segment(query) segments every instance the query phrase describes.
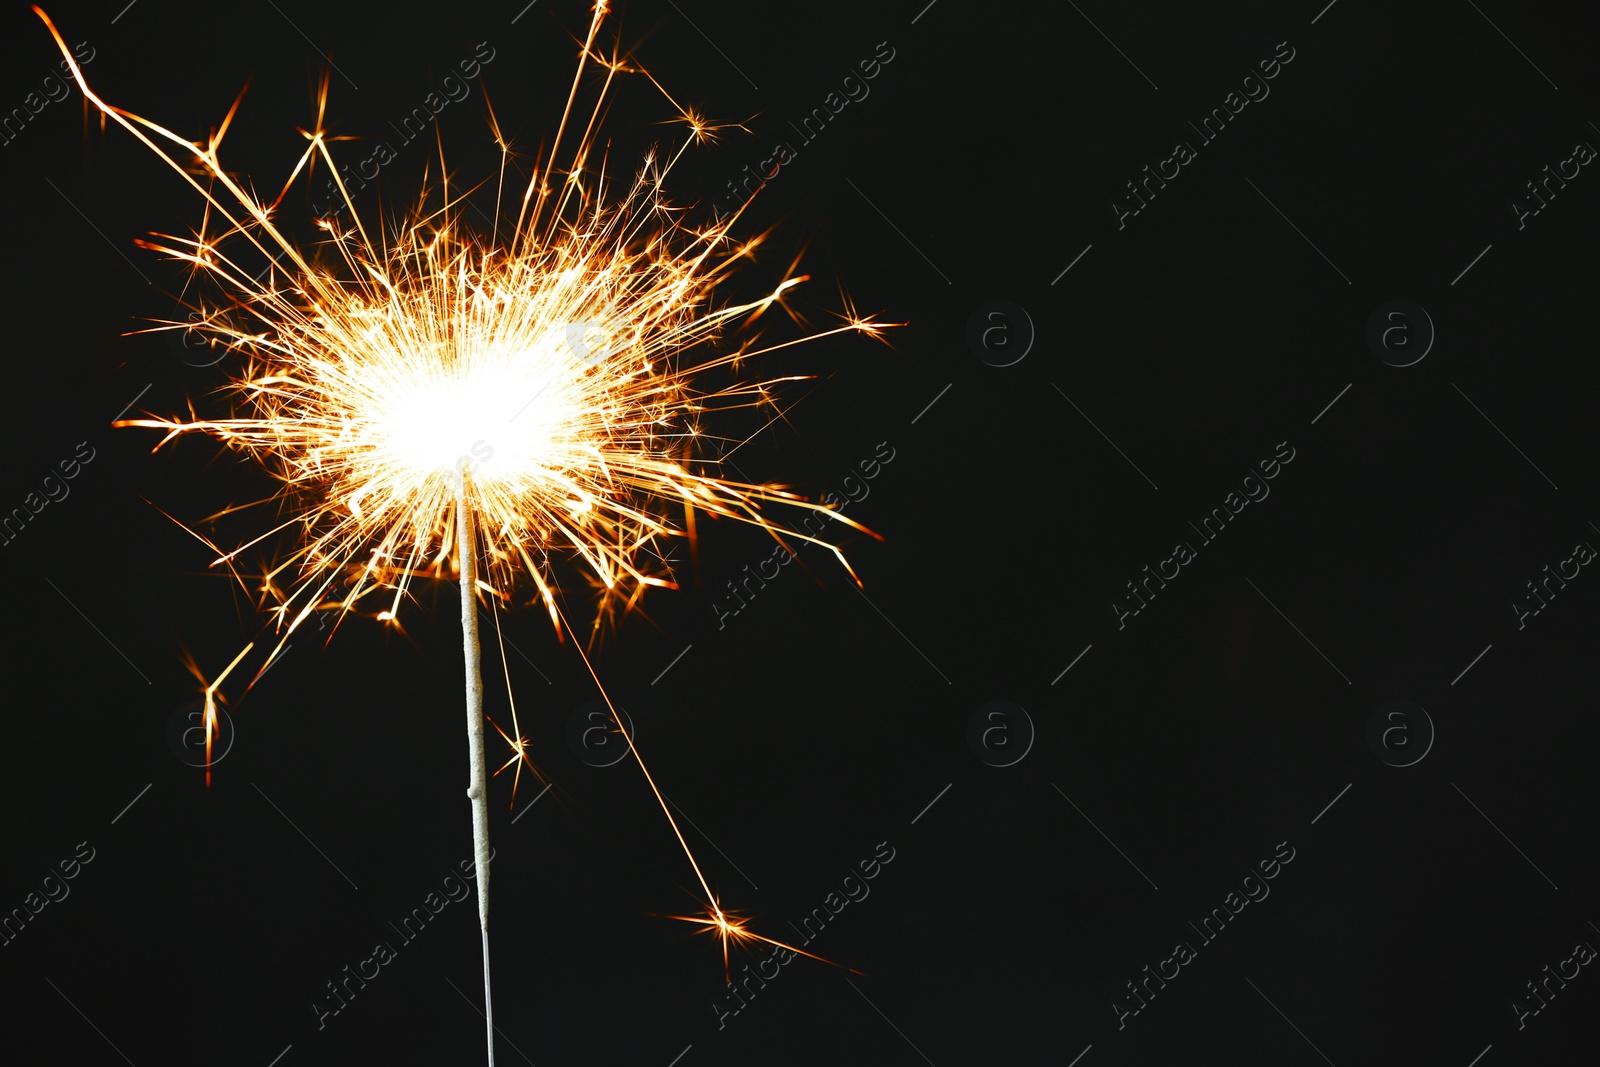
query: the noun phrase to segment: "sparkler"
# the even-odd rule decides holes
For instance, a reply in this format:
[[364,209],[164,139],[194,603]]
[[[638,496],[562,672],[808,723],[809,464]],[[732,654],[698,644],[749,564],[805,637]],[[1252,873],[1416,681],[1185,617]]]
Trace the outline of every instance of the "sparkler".
[[[689,145],[714,139],[719,128],[675,102],[647,72],[688,132],[669,158],[650,153],[622,195],[609,198],[604,168],[591,165],[603,105],[618,76],[644,71],[594,46],[608,4],[598,0],[556,135],[543,167],[535,166],[511,226],[474,235],[459,220],[465,200],[442,179],[442,206],[429,209],[426,200],[392,232],[369,234],[328,152],[326,77],[309,143],[275,200],[265,202],[236,182],[217,155],[243,96],[202,144],[95,96],[49,17],[36,6],[89,103],[155,153],[205,199],[205,222],[191,237],[154,234],[140,246],[168,255],[216,284],[226,299],[194,304],[192,320],[154,327],[197,331],[245,362],[230,384],[240,403],[227,419],[141,417],[116,423],[166,431],[157,448],[184,434],[203,433],[257,457],[281,480],[291,519],[219,560],[244,584],[235,562],[242,551],[285,529],[297,529],[296,546],[262,574],[260,593],[281,636],[277,648],[316,612],[366,612],[394,627],[415,579],[455,577],[460,590],[474,839],[491,1066],[494,1036],[488,950],[488,792],[478,618],[479,597],[509,605],[528,582],[559,636],[566,627],[555,564],[567,561],[602,592],[595,624],[635,605],[647,586],[673,587],[659,549],[665,538],[694,534],[695,512],[753,523],[793,553],[791,541],[824,545],[850,570],[838,548],[810,531],[809,521],[832,518],[871,535],[852,519],[778,487],[725,479],[700,453],[702,415],[715,409],[773,404],[771,389],[790,377],[706,389],[707,372],[818,337],[855,331],[877,337],[886,325],[848,311],[840,325],[794,340],[703,355],[727,326],[785,307],[785,294],[806,278],[792,274],[755,302],[716,305],[712,292],[764,239],[734,240],[737,213],[697,229],[663,198],[663,181]],[[274,221],[292,184],[320,161],[331,171],[354,225],[319,219],[332,254],[309,258]],[[641,768],[706,894],[704,916],[671,916],[712,930],[721,940],[726,973],[730,943],[760,942],[812,956],[749,930],[748,920],[722,908],[641,757]],[[771,521],[762,506],[782,504],[807,514],[805,526]],[[503,193],[511,151],[490,111]],[[577,106],[586,72],[601,83],[586,121]],[[205,687],[208,752],[222,677]],[[514,717],[510,764],[532,767]],[[575,149],[558,171],[562,142],[581,124]],[[253,277],[240,255],[266,256],[268,267]],[[683,530],[666,517],[681,506]]]

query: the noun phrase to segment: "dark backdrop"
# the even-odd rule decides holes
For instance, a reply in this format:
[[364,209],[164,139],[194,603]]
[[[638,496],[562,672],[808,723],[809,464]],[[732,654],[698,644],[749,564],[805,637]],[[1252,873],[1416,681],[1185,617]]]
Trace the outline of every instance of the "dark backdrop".
[[[501,1063],[569,1064],[1548,1064],[1592,1048],[1597,989],[1595,636],[1600,614],[1593,391],[1596,16],[1552,5],[1366,2],[1201,5],[749,4],[625,3],[609,26],[679,101],[746,128],[688,156],[669,191],[703,211],[783,140],[793,150],[740,226],[779,227],[739,286],[769,285],[804,247],[802,309],[821,324],[848,299],[902,327],[887,346],[844,336],[772,356],[787,412],[736,457],[746,475],[862,497],[847,512],[886,537],[846,539],[865,594],[815,548],[723,617],[715,599],[769,552],[759,531],[710,525],[681,592],[653,593],[596,655],[717,893],[782,940],[819,907],[829,918],[807,947],[862,974],[799,958],[732,999],[714,943],[657,914],[692,911],[698,887],[636,765],[588,766],[568,742],[569,722],[596,694],[579,656],[531,609],[506,619],[519,716],[555,789],[494,783],[494,974]],[[59,58],[37,18],[15,3],[1,15],[0,106],[25,109],[0,148],[5,201],[7,405],[0,510],[71,489],[8,534],[0,907],[29,913],[0,951],[7,1063],[479,1063],[482,991],[472,904],[450,903],[408,943],[394,929],[470,855],[454,588],[424,589],[403,638],[356,619],[331,638],[308,628],[232,713],[233,743],[207,786],[178,738],[196,695],[184,650],[213,677],[264,621],[182,527],[271,488],[260,473],[203,439],[151,454],[155,433],[109,426],[122,410],[214,410],[229,364],[204,367],[170,337],[124,334],[173,312],[184,273],[132,242],[200,224],[199,199],[125,133],[85,115],[80,94],[38,107]],[[105,98],[199,138],[251,79],[223,161],[275,192],[315,118],[314,84],[332,59],[330,123],[351,166],[484,41],[494,57],[436,126],[461,181],[493,167],[484,88],[507,135],[528,155],[553,132],[587,14],[582,4],[219,4],[58,2],[51,10]],[[655,90],[631,78],[608,116],[615,173],[682,134]],[[372,217],[410,202],[437,156],[430,136],[402,150],[357,201]],[[387,940],[397,956],[339,1006],[326,988]],[[808,143],[788,125],[847,90],[857,95]],[[321,190],[296,188],[282,216],[302,236]],[[215,533],[235,545],[264,529],[248,515]],[[487,653],[491,714],[505,703],[497,655]],[[867,83],[844,79],[875,52],[891,56]],[[1211,141],[1197,127],[1215,108],[1228,120]],[[79,454],[70,483],[45,478]]]

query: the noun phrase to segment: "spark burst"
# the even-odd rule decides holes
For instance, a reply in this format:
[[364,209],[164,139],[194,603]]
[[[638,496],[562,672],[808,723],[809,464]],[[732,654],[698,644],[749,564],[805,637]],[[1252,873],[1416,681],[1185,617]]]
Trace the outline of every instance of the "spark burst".
[[[441,178],[441,202],[430,208],[427,193],[403,222],[370,233],[329,155],[324,77],[307,146],[277,197],[268,203],[237,183],[217,155],[243,96],[202,144],[95,96],[50,18],[36,6],[89,103],[155,153],[205,199],[204,223],[192,236],[139,241],[214,283],[225,299],[194,304],[195,322],[163,322],[152,330],[195,330],[243,361],[230,386],[237,401],[226,418],[137,418],[115,424],[164,430],[159,447],[184,434],[206,434],[255,457],[284,484],[277,497],[288,521],[213,563],[234,570],[239,553],[287,530],[295,545],[265,570],[259,591],[280,638],[263,671],[295,630],[318,612],[370,614],[395,628],[415,579],[450,578],[461,585],[474,826],[487,993],[487,805],[477,619],[479,599],[510,606],[527,587],[560,636],[566,624],[558,564],[585,576],[601,594],[594,624],[635,606],[646,587],[672,587],[661,550],[664,540],[693,535],[696,512],[755,524],[792,552],[791,541],[824,545],[850,570],[838,548],[797,526],[771,520],[763,507],[780,504],[870,532],[847,517],[776,486],[729,480],[704,453],[702,417],[716,409],[769,405],[781,378],[709,388],[708,373],[808,340],[852,331],[875,337],[888,325],[848,312],[837,327],[759,348],[753,337],[715,352],[725,328],[751,322],[783,303],[803,277],[792,272],[757,301],[719,305],[713,292],[764,240],[733,238],[740,212],[698,228],[664,198],[664,180],[689,146],[714,139],[717,130],[614,49],[608,57],[595,47],[608,4],[596,3],[556,136],[521,197],[513,223],[499,209],[513,152],[488,111],[500,156],[494,228],[486,235],[462,225],[466,197]],[[644,74],[672,107],[686,134],[669,156],[653,151],[616,196],[595,156],[602,109],[620,75]],[[310,257],[275,222],[289,189],[321,160],[337,183],[353,225],[321,218],[327,253]],[[672,916],[717,934],[727,968],[729,945],[760,942],[811,955],[752,932],[746,919],[721,907],[641,758],[640,765],[705,894],[703,916]],[[208,757],[220,685],[255,643],[205,688]],[[532,766],[513,708],[507,767]],[[586,76],[599,85],[586,119],[578,105]],[[576,145],[559,170],[563,141]],[[253,256],[271,261],[253,276]]]

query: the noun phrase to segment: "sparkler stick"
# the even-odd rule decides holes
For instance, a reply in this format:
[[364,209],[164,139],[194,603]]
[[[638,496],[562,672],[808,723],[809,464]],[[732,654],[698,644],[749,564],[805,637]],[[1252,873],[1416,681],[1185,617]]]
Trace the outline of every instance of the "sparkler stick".
[[[565,628],[554,560],[567,559],[602,591],[598,621],[634,606],[647,586],[675,587],[653,562],[662,539],[683,535],[665,517],[681,506],[692,549],[695,512],[754,524],[792,553],[791,542],[823,545],[850,571],[838,547],[805,526],[775,523],[762,508],[779,504],[877,536],[850,518],[778,487],[730,480],[699,455],[702,417],[713,408],[769,405],[776,379],[703,390],[696,383],[705,374],[800,342],[744,345],[688,363],[732,324],[750,325],[806,278],[788,274],[763,298],[719,307],[712,292],[763,241],[730,236],[744,209],[697,230],[663,199],[662,182],[689,145],[714,138],[717,128],[673,102],[690,135],[663,162],[653,149],[623,196],[608,198],[604,171],[589,177],[597,127],[615,78],[638,69],[593,49],[608,4],[598,0],[554,143],[534,172],[509,231],[485,238],[465,232],[446,180],[442,210],[421,205],[403,224],[373,240],[333,163],[322,122],[329,84],[325,76],[308,145],[276,200],[260,200],[223,167],[217,152],[241,102],[201,144],[97,97],[50,19],[36,6],[89,103],[152,151],[205,199],[206,223],[194,236],[141,241],[220,285],[228,301],[194,306],[197,318],[156,327],[197,331],[247,360],[231,382],[245,409],[223,419],[138,417],[115,424],[164,430],[160,446],[183,434],[205,433],[271,464],[292,518],[260,539],[299,525],[299,546],[265,570],[260,585],[281,636],[267,664],[315,611],[357,612],[376,594],[389,602],[375,617],[393,627],[414,579],[448,577],[452,555],[461,598],[473,828],[491,1065],[494,1035],[487,935],[489,863],[483,700],[477,608],[480,593],[510,604],[517,586],[531,583],[559,636]],[[335,267],[312,261],[275,221],[295,179],[325,162],[350,212],[353,228],[322,218]],[[625,729],[626,738],[705,894],[706,917],[673,916],[717,934],[727,963],[729,944],[759,941],[810,956],[748,930],[747,920],[721,906]],[[574,116],[574,104],[591,64],[603,83],[587,122]],[[848,312],[842,324],[807,339],[856,332],[875,338],[886,325]],[[257,275],[234,258],[240,243],[273,262]],[[583,131],[565,170],[556,162],[569,122]],[[498,728],[521,772],[527,742]],[[510,149],[495,123],[503,186]],[[209,703],[244,653],[206,690]],[[250,543],[213,562],[231,568]]]
[[465,669],[466,703],[470,777],[468,794],[473,806],[473,834],[477,893],[482,939],[486,1023],[489,1067],[494,1064],[494,1034],[488,929],[490,865],[489,861],[487,780],[484,741],[483,690],[476,593],[476,537],[474,516],[465,491],[466,470],[464,462],[459,473],[461,487],[456,498],[461,607]]

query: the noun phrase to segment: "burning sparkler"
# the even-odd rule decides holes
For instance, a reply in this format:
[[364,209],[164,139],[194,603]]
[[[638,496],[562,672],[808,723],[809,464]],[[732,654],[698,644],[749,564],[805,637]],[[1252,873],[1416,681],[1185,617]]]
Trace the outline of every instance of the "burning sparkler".
[[[792,553],[791,541],[825,545],[847,567],[840,550],[804,527],[771,521],[762,506],[782,504],[871,533],[843,515],[776,487],[723,479],[697,452],[703,414],[718,408],[765,405],[780,378],[710,390],[696,386],[708,371],[798,343],[794,340],[691,359],[736,320],[758,318],[805,278],[791,274],[755,302],[716,306],[712,291],[762,240],[731,237],[738,213],[696,230],[663,199],[663,182],[688,145],[712,139],[718,129],[662,92],[688,130],[682,145],[665,160],[652,151],[623,195],[608,198],[605,173],[591,164],[602,107],[619,74],[644,73],[613,51],[609,58],[594,47],[608,4],[596,3],[557,134],[542,168],[535,166],[512,226],[486,236],[465,230],[445,179],[442,208],[419,207],[395,232],[368,233],[328,153],[325,78],[309,143],[275,200],[259,200],[222,167],[217,152],[241,102],[201,144],[95,96],[51,20],[36,6],[89,102],[159,156],[205,199],[206,221],[195,235],[138,242],[217,282],[228,301],[195,306],[192,320],[155,327],[197,331],[247,362],[231,384],[242,401],[231,418],[133,418],[116,424],[165,430],[161,445],[186,433],[204,433],[260,458],[281,480],[294,517],[273,531],[215,561],[232,568],[241,551],[286,528],[298,527],[297,547],[262,575],[265,599],[283,643],[315,612],[366,612],[393,626],[414,579],[454,577],[459,583],[465,659],[470,781],[491,1065],[494,1036],[489,982],[487,771],[478,625],[479,597],[510,605],[520,581],[530,582],[559,636],[565,626],[553,564],[568,559],[603,590],[601,615],[634,606],[645,587],[674,585],[661,572],[659,543],[692,530],[695,511],[756,524]],[[308,258],[273,221],[293,182],[320,159],[334,176],[354,227],[322,218],[335,265]],[[640,764],[706,895],[704,916],[674,916],[716,932],[726,958],[730,942],[762,942],[810,955],[757,934],[719,904],[641,758]],[[799,340],[850,332],[877,336],[885,325],[849,313],[840,325]],[[250,650],[249,646],[205,692],[208,753],[220,683]],[[575,110],[586,72],[601,83],[587,122]],[[513,708],[510,765],[529,762]],[[555,167],[570,126],[583,128],[564,170]],[[502,189],[511,152],[496,123]],[[264,256],[272,262],[254,277],[238,254]],[[684,510],[686,532],[668,522],[667,510]]]

